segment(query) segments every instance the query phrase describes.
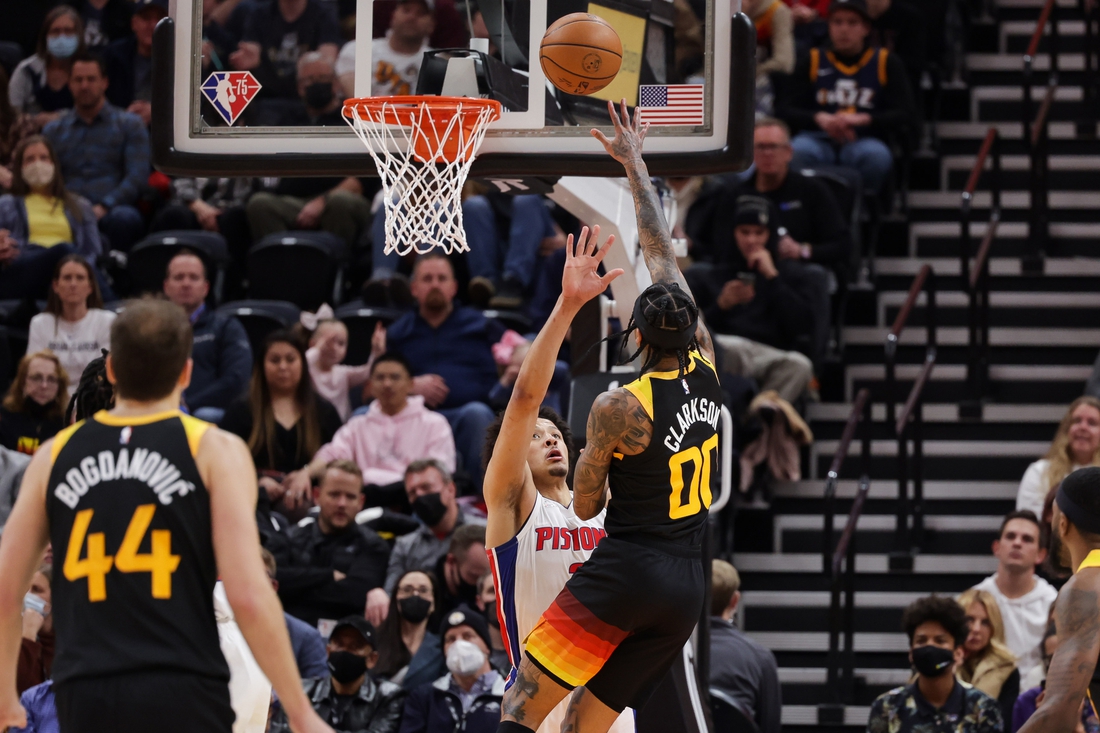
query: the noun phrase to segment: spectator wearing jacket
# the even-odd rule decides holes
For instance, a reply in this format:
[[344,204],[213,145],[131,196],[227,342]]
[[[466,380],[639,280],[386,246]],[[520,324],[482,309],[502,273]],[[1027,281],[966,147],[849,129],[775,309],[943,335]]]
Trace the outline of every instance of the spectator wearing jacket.
[[794,403],[805,390],[813,376],[812,363],[794,348],[808,347],[813,327],[812,285],[792,263],[780,261],[776,252],[773,208],[766,200],[753,196],[739,197],[733,221],[736,249],[731,249],[728,261],[719,265],[716,274],[725,281],[714,304],[706,309],[706,318],[714,336],[717,356],[725,372],[755,379],[761,391],[775,389],[785,401]]
[[1,536],[18,494],[24,472],[30,460],[30,455],[0,446],[0,536]]
[[[327,644],[329,673],[303,680],[306,695],[320,717],[337,731],[353,731],[357,733],[396,733],[400,726],[405,693],[399,686],[387,681],[375,681],[369,673],[376,663],[378,657],[373,626],[360,615],[350,615],[340,620],[333,629]],[[278,706],[273,715],[270,729],[271,733],[289,733],[290,727],[284,711]]]
[[45,16],[39,32],[34,54],[21,61],[12,72],[9,88],[9,100],[15,109],[28,116],[35,130],[40,130],[73,106],[73,98],[68,85],[71,60],[74,53],[84,50],[84,23],[73,8],[63,5],[54,8]]
[[309,468],[314,478],[319,478],[330,461],[343,458],[354,462],[362,469],[368,505],[407,504],[404,482],[405,470],[414,461],[427,458],[437,459],[449,472],[455,469],[455,448],[450,426],[443,416],[426,408],[422,396],[410,394],[413,386],[412,369],[404,356],[389,351],[376,359],[371,367],[370,383],[374,400],[366,414],[355,416],[337,431],[332,441],[318,451]]
[[313,492],[313,499],[319,510],[316,521],[298,529],[284,542],[276,542],[272,552],[278,563],[279,594],[287,611],[307,623],[316,624],[322,619],[334,621],[350,614],[361,614],[368,591],[383,586],[390,548],[372,529],[356,524],[355,517],[363,505],[361,472],[355,464],[348,461],[334,461],[327,468],[320,484]]
[[417,258],[409,288],[419,308],[394,322],[387,331],[387,343],[390,348],[403,354],[412,366],[414,374],[414,393],[424,396],[426,404],[448,419],[464,469],[470,473],[478,490],[481,485],[481,452],[487,427],[496,417],[488,404],[490,393],[499,378],[491,346],[500,341],[506,331],[499,322],[487,318],[477,309],[453,304],[458,287],[450,261],[441,254],[429,254]]
[[135,0],[131,22],[133,34],[110,44],[105,52],[110,82],[106,94],[110,103],[139,116],[147,127],[151,123],[151,96],[152,92],[151,59],[153,35],[157,23],[168,14],[168,0]]
[[134,3],[127,0],[66,0],[66,4],[76,8],[84,22],[84,41],[88,48],[101,49],[110,43],[126,37],[132,32],[130,17]]
[[45,137],[32,136],[23,139],[13,152],[11,193],[0,197],[0,262],[5,265],[0,272],[0,291],[8,298],[44,299],[48,292],[51,279],[59,262],[68,255],[79,254],[92,264],[101,251],[101,240],[92,206],[87,200],[67,190],[61,175],[58,157]]
[[[327,676],[328,670],[325,643],[317,628],[306,623],[284,611],[284,616],[299,674],[303,679]],[[278,591],[277,562],[271,552],[261,547],[261,555],[270,580],[276,592]]]
[[69,84],[74,100],[74,109],[47,125],[43,132],[56,151],[62,173],[69,189],[91,201],[100,229],[107,237],[113,249],[128,251],[145,233],[145,224],[136,204],[151,171],[151,151],[147,129],[140,118],[107,102],[105,95],[108,84],[105,63],[102,58],[86,52],[74,54]]
[[252,366],[251,346],[243,326],[234,318],[208,309],[205,302],[210,288],[204,261],[194,252],[184,248],[169,261],[163,286],[166,297],[184,309],[191,321],[194,335],[192,350],[193,369],[190,386],[184,392],[185,405],[198,417],[217,423],[224,414],[225,407],[244,392],[248,384]]
[[467,733],[494,733],[500,723],[500,709],[506,681],[489,663],[490,643],[489,631],[483,616],[467,606],[460,606],[444,617],[441,627],[444,653],[449,673],[429,684],[421,685],[410,694],[405,704],[401,733],[451,733],[458,730]]
[[887,141],[907,130],[915,118],[915,106],[905,64],[895,54],[867,42],[872,27],[866,0],[834,0],[829,9],[829,45],[813,49],[799,60],[782,99],[777,105],[777,114],[799,132],[792,142],[796,169],[836,165],[858,171],[867,192],[878,193],[888,178],[894,164]]
[[42,683],[49,679],[55,654],[55,634],[53,626],[51,582],[52,578],[52,566],[47,563],[39,567],[32,579],[28,594],[45,604],[41,612],[33,608],[25,607],[22,616],[22,636],[17,665],[16,683],[17,691],[21,694],[26,690]]

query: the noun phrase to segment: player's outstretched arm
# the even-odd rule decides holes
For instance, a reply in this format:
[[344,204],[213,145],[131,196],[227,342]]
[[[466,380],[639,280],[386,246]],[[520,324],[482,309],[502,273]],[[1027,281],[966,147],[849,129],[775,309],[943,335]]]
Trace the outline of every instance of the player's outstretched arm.
[[616,389],[601,394],[593,404],[587,424],[585,449],[578,462],[574,480],[574,510],[579,518],[588,519],[595,517],[607,503],[607,478],[610,466],[616,452],[632,455],[638,454],[648,446],[652,431],[652,421],[636,398],[624,389]]
[[22,632],[21,614],[24,596],[30,586],[33,575],[38,567],[48,540],[48,522],[46,514],[46,491],[50,468],[50,456],[53,444],[52,439],[41,446],[25,471],[19,495],[5,528],[3,540],[0,544],[0,729],[26,727],[26,718],[16,690],[16,676]]
[[1086,569],[1073,576],[1058,595],[1055,611],[1055,621],[1058,632],[1059,643],[1047,673],[1045,698],[1034,715],[1025,724],[1019,733],[1073,733],[1079,723],[1081,705],[1085,697],[1100,651],[1100,570]]
[[[691,291],[677,264],[668,227],[657,191],[653,184],[642,156],[642,146],[649,127],[649,123],[642,123],[638,113],[631,119],[624,99],[618,111],[610,100],[607,106],[617,135],[610,141],[599,129],[592,129],[591,134],[602,143],[609,155],[624,165],[635,204],[640,247],[648,269],[654,282],[675,282],[690,295]],[[709,360],[714,361],[714,346],[700,312],[697,336],[701,351]]]
[[238,437],[217,429],[208,429],[201,441],[198,458],[199,468],[210,495],[213,541],[219,573],[238,624],[256,660],[273,685],[295,733],[332,733],[332,729],[318,717],[304,694],[281,606],[263,566],[254,512],[257,495],[256,473],[247,446]]
[[[601,248],[598,243],[599,229],[597,225],[591,231],[585,226],[575,244],[572,235],[567,238],[566,261],[562,281],[562,292],[549,318],[534,341],[520,369],[484,479],[484,497],[489,510],[489,543],[494,546],[513,537],[534,506],[534,485],[525,479],[528,471],[526,458],[539,409],[551,381],[558,352],[574,317],[583,305],[606,290],[611,281],[623,273],[623,269],[615,269],[601,277],[597,269],[615,240],[612,235]],[[494,514],[504,523],[513,526],[497,526]]]

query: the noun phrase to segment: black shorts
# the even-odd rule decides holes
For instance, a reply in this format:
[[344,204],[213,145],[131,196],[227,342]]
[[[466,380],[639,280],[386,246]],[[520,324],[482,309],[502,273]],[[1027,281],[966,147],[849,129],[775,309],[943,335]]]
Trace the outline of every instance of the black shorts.
[[704,573],[698,547],[656,547],[605,537],[587,562],[571,578],[526,639],[526,654],[537,667],[568,689],[583,685],[599,700],[618,712],[627,707],[640,708],[680,654],[701,616],[705,595]]
[[226,733],[231,733],[235,715],[230,704],[228,681],[181,672],[147,671],[143,672],[73,680],[55,685],[56,703],[61,733]]

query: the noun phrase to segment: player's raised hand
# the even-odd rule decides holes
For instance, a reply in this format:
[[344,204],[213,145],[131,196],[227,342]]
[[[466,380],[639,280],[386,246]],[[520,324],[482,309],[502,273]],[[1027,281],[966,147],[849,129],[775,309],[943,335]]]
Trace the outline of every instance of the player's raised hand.
[[620,103],[620,109],[617,111],[612,101],[608,101],[608,107],[610,115],[616,134],[614,139],[610,140],[598,129],[592,129],[591,134],[600,142],[611,157],[625,165],[641,157],[643,142],[649,128],[649,123],[643,123],[636,109],[632,120],[624,98]]
[[598,272],[598,268],[615,240],[614,235],[610,236],[601,248],[598,243],[600,229],[598,225],[590,229],[584,226],[575,244],[572,233],[567,237],[566,260],[562,281],[562,292],[564,300],[580,305],[601,294],[613,280],[625,272],[620,267],[612,270],[601,277]]

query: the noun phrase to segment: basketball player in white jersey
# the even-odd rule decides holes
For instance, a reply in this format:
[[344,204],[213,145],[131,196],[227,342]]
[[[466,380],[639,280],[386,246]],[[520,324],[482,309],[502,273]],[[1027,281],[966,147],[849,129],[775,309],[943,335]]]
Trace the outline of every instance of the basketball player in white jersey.
[[[601,278],[596,270],[613,241],[613,236],[597,251],[599,226],[590,232],[584,227],[575,247],[571,234],[568,240],[562,292],[552,314],[527,353],[496,436],[490,428],[487,443],[489,458],[484,481],[484,496],[488,511],[486,544],[497,592],[497,609],[502,635],[514,670],[522,658],[525,638],[564,586],[571,573],[586,560],[604,534],[602,512],[590,520],[579,520],[572,508],[572,493],[567,482],[573,449],[567,423],[550,408],[539,408],[549,385],[560,346],[577,312],[586,302],[599,295],[623,270],[617,268]],[[567,708],[568,697],[542,722],[539,733],[557,733]],[[626,710],[611,730],[615,733],[634,732],[633,711]]]

